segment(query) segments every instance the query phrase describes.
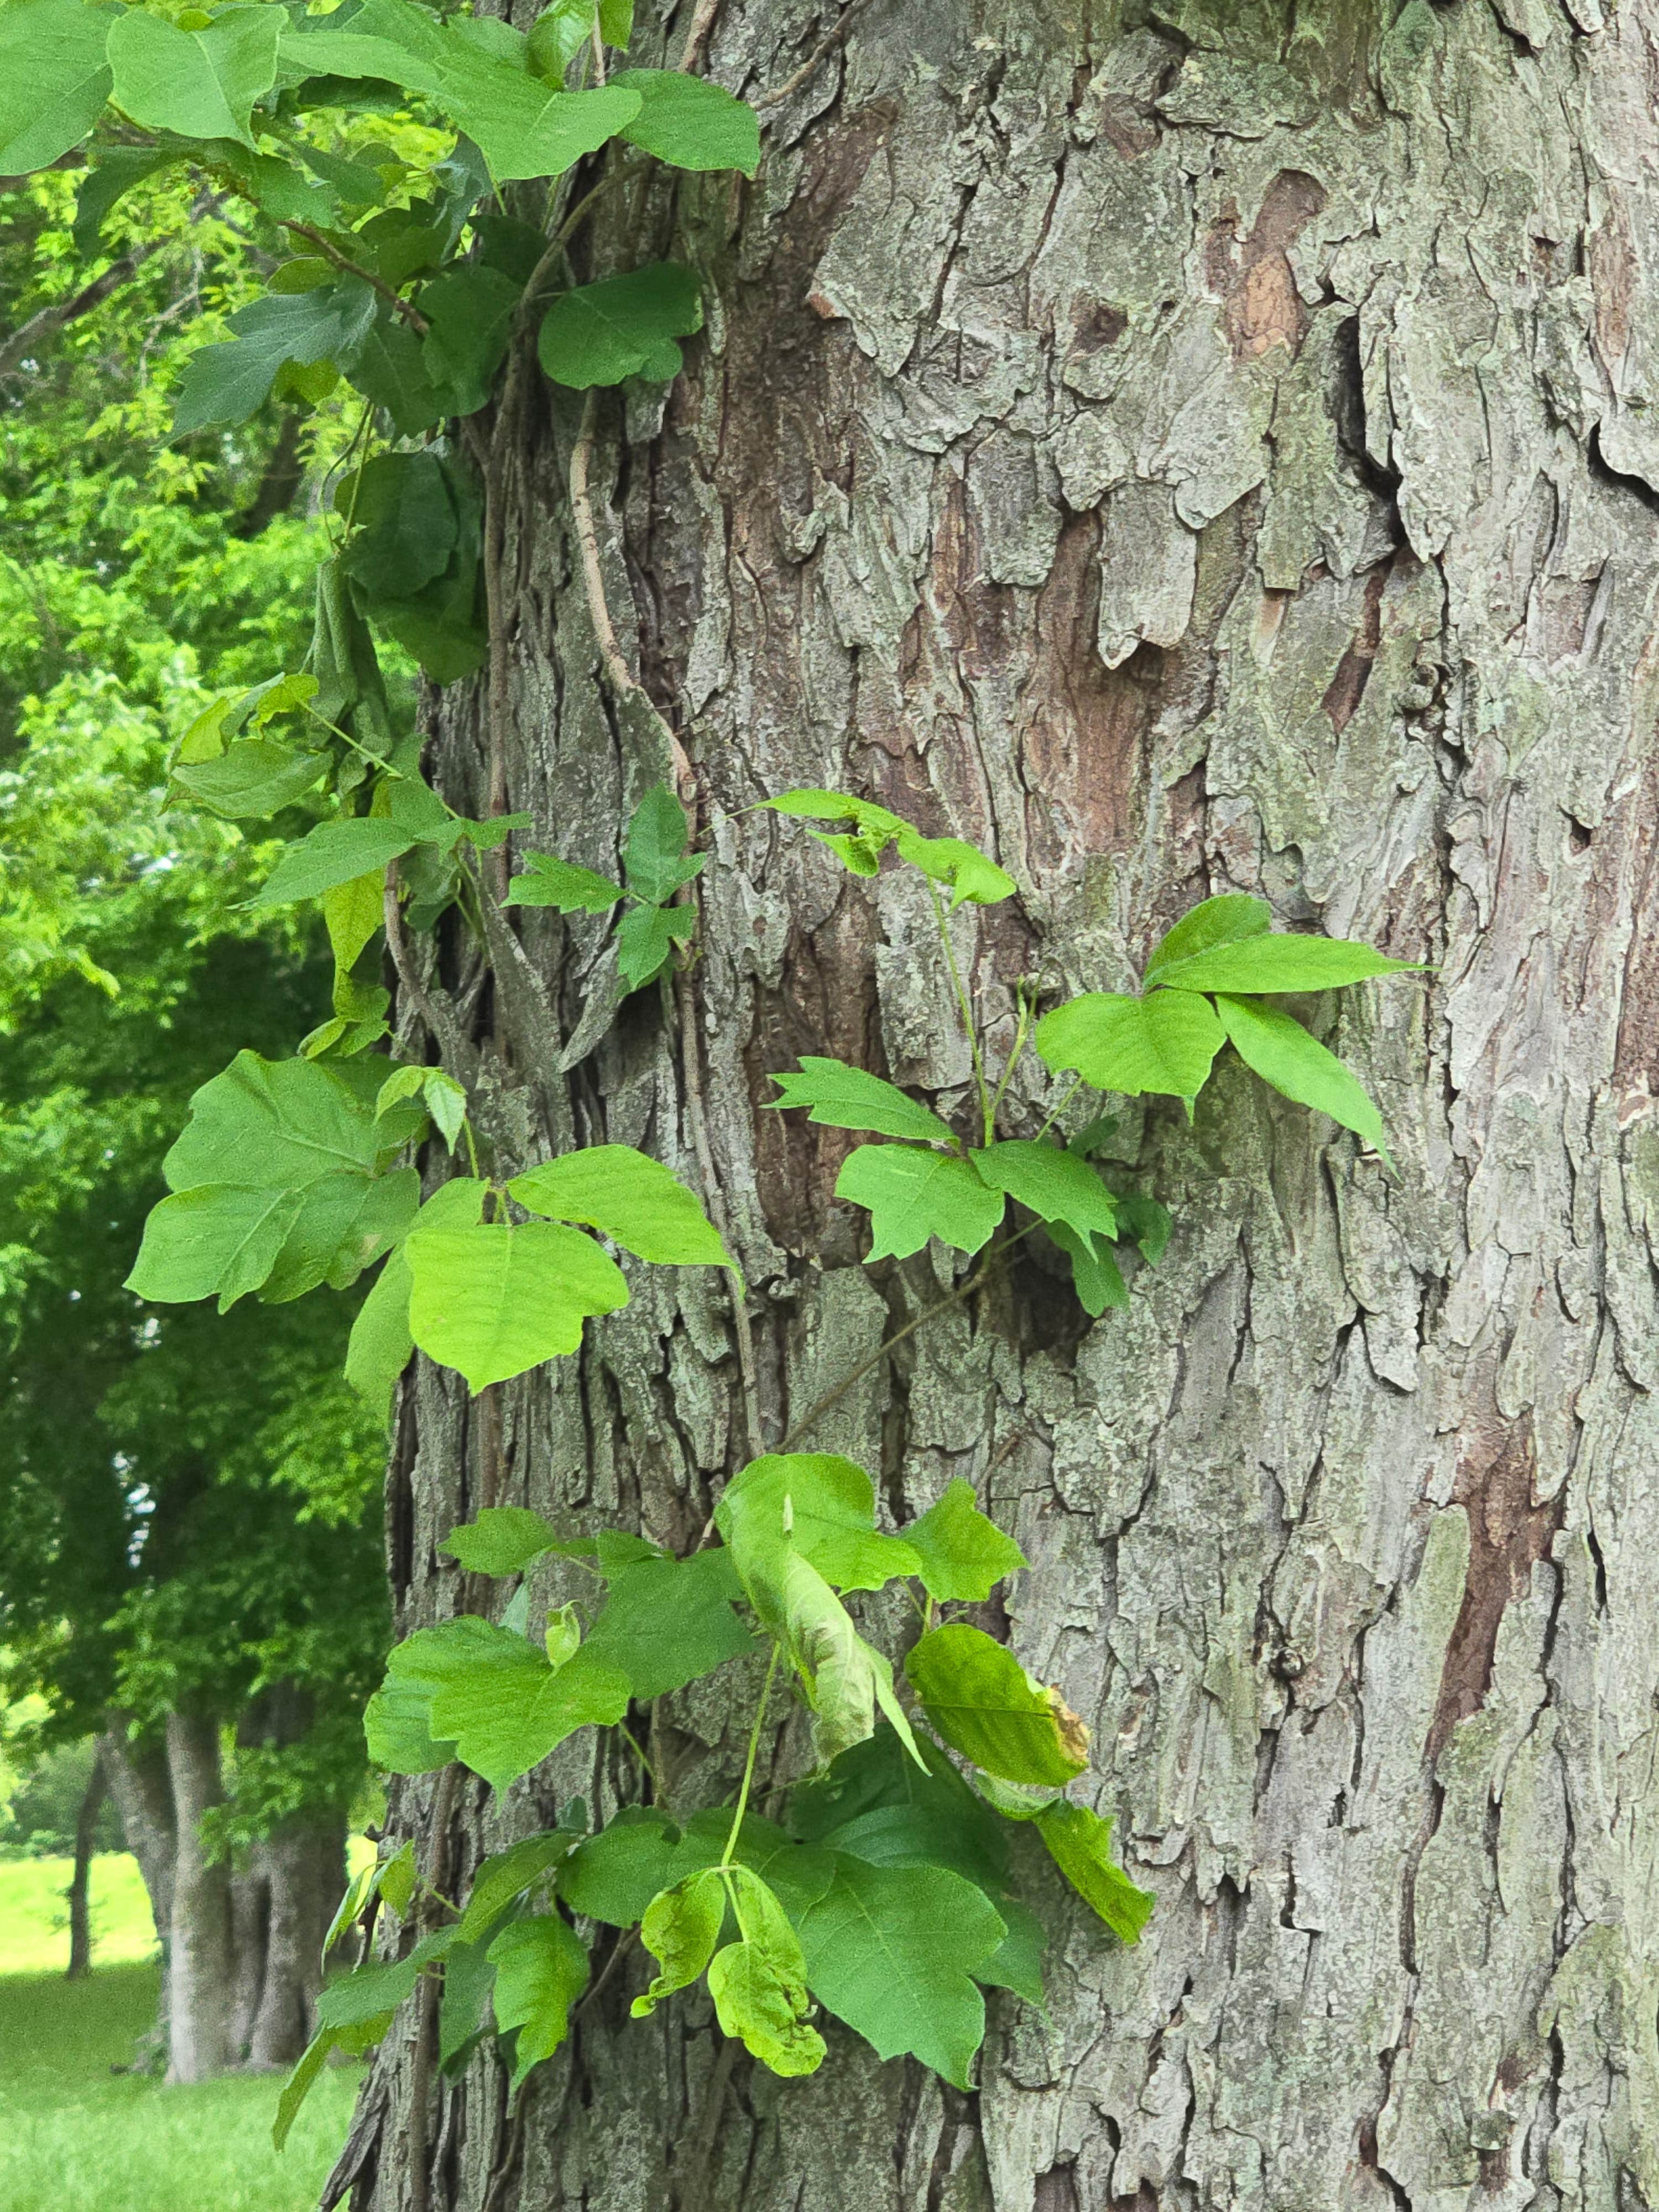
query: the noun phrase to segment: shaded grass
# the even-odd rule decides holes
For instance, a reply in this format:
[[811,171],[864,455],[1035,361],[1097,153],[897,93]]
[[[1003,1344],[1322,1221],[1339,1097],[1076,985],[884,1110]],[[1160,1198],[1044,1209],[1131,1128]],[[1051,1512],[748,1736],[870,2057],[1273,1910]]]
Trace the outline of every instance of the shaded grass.
[[112,2075],[110,2067],[125,2063],[155,2015],[159,1977],[153,1965],[100,1967],[90,1980],[70,1985],[57,1975],[0,1975],[0,2205],[5,2212],[311,2212],[349,2124],[359,2069],[328,2069],[313,2092],[280,2157],[270,2147],[270,2132],[283,2077],[234,2075],[193,2088],[168,2088],[149,2077]]
[[[68,1856],[0,1861],[0,1975],[62,1972],[68,1965],[69,1941],[65,1893],[73,1869]],[[125,1852],[94,1856],[91,1871],[90,1893],[94,1966],[150,1961],[155,1951],[154,1924],[136,1860]]]

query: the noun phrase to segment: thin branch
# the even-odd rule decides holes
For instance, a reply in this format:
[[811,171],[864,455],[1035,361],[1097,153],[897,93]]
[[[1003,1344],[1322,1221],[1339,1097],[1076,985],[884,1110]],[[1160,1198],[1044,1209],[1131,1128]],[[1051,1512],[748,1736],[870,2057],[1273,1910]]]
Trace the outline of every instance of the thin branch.
[[29,356],[39,343],[52,337],[65,325],[94,310],[130,280],[163,242],[155,240],[131,251],[75,295],[40,309],[0,343],[0,375],[9,372],[18,362]]
[[690,72],[697,66],[702,48],[720,5],[720,0],[698,0],[698,3],[678,67],[681,73]]
[[365,283],[383,296],[418,335],[424,335],[429,327],[428,320],[392,286],[366,266],[355,261],[335,246],[327,235],[309,223],[292,219],[278,219],[280,227],[304,239],[336,267]]
[[429,989],[417,972],[398,897],[396,861],[387,867],[383,910],[387,945],[400,987],[419,1014],[439,1048],[441,1058],[449,1072],[471,1089],[476,1076],[476,1052],[462,1033],[453,1009],[441,988]]
[[590,389],[586,400],[579,434],[571,454],[568,476],[571,507],[589,613],[607,678],[619,696],[643,690],[621,651],[605,592],[602,567],[589,486],[589,472],[597,421],[597,392]]
[[[690,1126],[708,1208],[722,1242],[729,1250],[732,1240],[730,1216],[714,1168],[704,1104],[700,1050],[696,1031],[695,999],[689,970],[682,969],[675,976],[681,1031],[682,1062]],[[758,1457],[763,1449],[752,1325],[748,1310],[746,1286],[739,1276],[733,1283],[730,1293],[750,1457]]]
[[751,104],[761,109],[783,103],[804,86],[830,52],[844,40],[864,0],[850,0],[836,25],[808,58],[784,82],[759,95]]

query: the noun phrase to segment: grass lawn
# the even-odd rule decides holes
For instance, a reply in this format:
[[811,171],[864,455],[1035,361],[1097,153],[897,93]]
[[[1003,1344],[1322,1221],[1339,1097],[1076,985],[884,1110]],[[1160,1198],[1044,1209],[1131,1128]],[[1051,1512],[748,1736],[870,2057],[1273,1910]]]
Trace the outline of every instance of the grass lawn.
[[112,1856],[98,1863],[106,1916],[94,1921],[94,1971],[91,1980],[71,1985],[61,1978],[68,1938],[51,1924],[61,1907],[68,1863],[39,1860],[0,1863],[0,2207],[6,2212],[310,2212],[348,2127],[360,2069],[328,2069],[312,2093],[280,2158],[269,2142],[282,2077],[234,2075],[194,2088],[166,2088],[152,2078],[112,2075],[155,2017],[158,1977],[154,1965],[137,1962],[154,1948],[147,1905],[131,1861]]

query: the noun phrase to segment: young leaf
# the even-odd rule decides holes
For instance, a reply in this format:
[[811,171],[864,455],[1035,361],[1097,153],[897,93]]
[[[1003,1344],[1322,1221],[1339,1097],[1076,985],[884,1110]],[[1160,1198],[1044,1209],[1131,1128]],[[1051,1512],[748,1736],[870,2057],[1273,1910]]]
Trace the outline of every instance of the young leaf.
[[320,902],[336,967],[337,977],[349,974],[383,923],[385,882],[383,874],[371,871],[324,892]]
[[1085,1243],[1092,1244],[1097,1232],[1109,1241],[1115,1236],[1116,1213],[1112,1196],[1088,1162],[1059,1146],[1029,1140],[1004,1140],[968,1155],[986,1187],[1015,1199],[1047,1223],[1064,1222],[1078,1231]]
[[538,342],[538,358],[546,374],[556,382],[575,390],[618,385],[632,375],[666,382],[678,374],[684,362],[678,339],[702,328],[702,295],[695,274],[678,263],[663,262],[573,289],[556,298],[542,320]]
[[884,833],[889,838],[911,828],[903,818],[871,801],[817,787],[803,787],[791,790],[760,803],[766,808],[788,817],[823,820],[851,820],[861,833]]
[[1080,1303],[1093,1319],[1098,1319],[1106,1310],[1127,1309],[1130,1302],[1128,1291],[1113,1253],[1099,1242],[1086,1240],[1062,1223],[1048,1224],[1048,1237],[1070,1261],[1073,1286]]
[[832,1454],[766,1455],[749,1463],[727,1486],[715,1510],[715,1524],[723,1540],[737,1553],[740,1571],[746,1557],[776,1554],[787,1541],[833,1585],[842,1591],[880,1589],[895,1577],[922,1574],[922,1557],[908,1541],[876,1531],[874,1486],[867,1472],[848,1459]]
[[750,1869],[737,1867],[729,1876],[741,1938],[717,1953],[708,1966],[708,1984],[722,2031],[741,2039],[749,2052],[780,2076],[797,2077],[815,2072],[826,2053],[822,2038],[805,2021],[809,2008],[806,1967],[800,1941],[776,1896]]
[[[268,399],[279,374],[289,365],[310,366],[351,354],[374,321],[376,295],[357,279],[347,279],[305,294],[270,295],[254,301],[228,318],[234,337],[192,353],[185,366],[176,392],[173,428],[176,437],[208,428],[236,425],[246,420]],[[140,20],[136,9],[123,21]]]
[[836,1179],[836,1195],[863,1206],[872,1215],[872,1242],[866,1265],[886,1256],[905,1257],[920,1250],[933,1235],[965,1253],[978,1252],[999,1225],[1006,1206],[1001,1193],[989,1189],[967,1159],[899,1144],[858,1146],[848,1156]]
[[1216,1003],[1225,1033],[1247,1066],[1283,1096],[1326,1114],[1356,1133],[1392,1166],[1379,1110],[1352,1073],[1288,1013],[1254,1000],[1218,995]]
[[625,873],[629,888],[640,898],[659,905],[672,899],[675,892],[702,872],[707,856],[688,854],[689,823],[683,805],[669,787],[659,783],[647,790],[629,819],[624,849]]
[[653,1898],[644,1913],[640,1930],[643,1946],[659,1960],[659,1971],[646,1992],[634,1999],[630,2012],[634,2018],[649,2017],[661,2001],[677,1990],[694,1984],[706,1970],[718,1942],[726,1909],[726,1886],[719,1872],[708,1869],[686,1876]]
[[453,1527],[438,1549],[455,1559],[465,1570],[496,1578],[521,1573],[531,1562],[548,1552],[565,1549],[551,1524],[541,1514],[521,1507],[489,1507],[482,1509],[473,1521]]
[[435,1360],[459,1370],[475,1392],[577,1348],[586,1317],[617,1310],[628,1302],[628,1288],[622,1273],[590,1238],[566,1227],[538,1222],[521,1226],[478,1221],[485,1186],[474,1182],[465,1213],[447,1210],[441,1220],[428,1221],[424,1211],[404,1246],[412,1275],[410,1325],[416,1343]]
[[766,1103],[775,1111],[804,1105],[811,1108],[810,1121],[823,1125],[943,1145],[954,1144],[953,1133],[939,1117],[885,1080],[836,1059],[803,1054],[799,1070],[773,1074],[769,1079],[779,1085],[783,1096]]
[[1016,1542],[979,1510],[971,1483],[957,1476],[933,1507],[905,1528],[904,1538],[920,1557],[922,1584],[935,1601],[982,1602],[997,1583],[1028,1564]]
[[1010,875],[966,841],[950,836],[929,839],[908,827],[896,836],[896,849],[901,859],[918,867],[930,879],[948,884],[953,890],[952,910],[964,902],[987,905],[997,903],[1017,893],[1018,884]]
[[1088,993],[1056,1008],[1038,1023],[1032,1038],[1041,1059],[1054,1072],[1074,1070],[1095,1088],[1132,1096],[1147,1092],[1169,1093],[1191,1101],[1201,1090],[1224,1039],[1219,1022],[1206,1001],[1187,993],[1160,990],[1144,1000],[1115,994]]
[[552,0],[530,28],[526,46],[526,64],[532,74],[558,88],[563,88],[565,68],[588,40],[596,20],[596,0]]
[[1165,970],[1198,954],[1264,935],[1271,925],[1271,910],[1265,902],[1246,894],[1226,894],[1205,900],[1188,912],[1159,941],[1151,957],[1142,982],[1146,992],[1163,981]]
[[627,896],[623,888],[590,870],[533,851],[526,854],[527,869],[512,878],[502,902],[505,905],[552,906],[562,913],[580,911],[598,914],[606,913]]
[[109,95],[112,79],[105,56],[111,18],[74,0],[15,0],[0,13],[0,173],[15,179],[49,167],[84,137],[95,124]]
[[638,93],[642,103],[639,114],[617,132],[621,137],[683,170],[704,172],[734,167],[752,179],[759,161],[759,123],[755,110],[708,79],[682,70],[634,69],[616,72],[609,81],[612,87]]
[[454,1755],[499,1790],[536,1765],[557,1745],[582,1726],[610,1724],[623,1716],[629,1698],[626,1680],[580,1650],[556,1668],[526,1638],[471,1615],[463,1615],[416,1633],[395,1648],[388,1661],[388,1680],[422,1687],[429,1698],[428,1729],[434,1741],[453,1743]]
[[908,2051],[961,2089],[969,2087],[969,2069],[984,2033],[984,2002],[972,1975],[1002,1946],[1006,1930],[1003,1918],[977,1887],[942,1866],[880,1866],[844,1854],[836,1857],[835,1879],[828,1893],[801,1916],[799,1929],[811,1992],[887,2059]]
[[246,904],[252,908],[290,903],[313,897],[372,871],[383,871],[389,862],[409,850],[418,841],[408,831],[384,817],[363,817],[319,824],[298,842],[289,846],[261,890]]
[[1127,1943],[1136,1944],[1152,1911],[1156,1899],[1134,1884],[1108,1855],[1112,1823],[1073,1803],[1061,1802],[1037,1814],[1035,1825],[1047,1849],[1066,1879],[1105,1923]]
[[629,1146],[607,1145],[583,1147],[515,1177],[507,1186],[512,1196],[528,1211],[568,1223],[579,1223],[597,1229],[641,1259],[658,1264],[734,1266],[697,1198],[662,1164]]
[[231,6],[198,29],[182,30],[161,15],[132,7],[109,25],[106,56],[113,72],[113,100],[136,124],[188,137],[234,139],[257,151],[250,127],[252,105],[275,83],[281,10],[266,6]]
[[931,1723],[949,1744],[988,1773],[1018,1783],[1062,1786],[1088,1764],[1088,1730],[1054,1688],[1034,1681],[1012,1652],[977,1628],[954,1623],[932,1631],[917,1642],[905,1662],[905,1672],[921,1698]]
[[347,1381],[382,1418],[389,1415],[391,1395],[415,1348],[407,1318],[412,1280],[405,1257],[400,1249],[392,1251],[358,1311],[350,1331],[344,1370]]
[[755,1641],[732,1608],[731,1600],[742,1594],[730,1553],[709,1549],[683,1559],[649,1559],[613,1573],[607,1602],[592,1626],[586,1648],[592,1657],[626,1678],[635,1698],[644,1703],[682,1687],[753,1649]]
[[565,1860],[580,1838],[576,1831],[561,1827],[540,1832],[485,1858],[477,1868],[468,1899],[456,1931],[458,1942],[476,1942],[482,1939],[509,1904]]
[[570,2008],[588,1984],[589,1956],[572,1927],[556,1911],[511,1923],[489,1944],[488,1957],[495,1970],[494,2008],[498,2033],[519,2030],[508,2094],[514,2097],[530,2070],[557,2049],[568,2034]]
[[1291,933],[1260,934],[1165,963],[1159,975],[1160,987],[1186,992],[1261,994],[1309,992],[1347,985],[1374,976],[1419,968],[1422,963],[1395,960],[1358,942]]
[[688,906],[672,907],[639,905],[629,909],[617,929],[617,966],[629,992],[644,988],[660,974],[676,942],[684,941],[694,934],[696,924],[696,910]]
[[234,819],[266,817],[286,806],[317,784],[329,765],[325,755],[301,751],[272,739],[251,739],[231,744],[222,757],[193,764],[179,762],[173,769],[173,783],[188,796],[222,816]]
[[1006,1783],[981,1770],[975,1770],[972,1778],[975,1789],[986,1802],[1007,1819],[1021,1821],[1032,1821],[1050,1807],[1061,1802],[1060,1793],[1054,1788]]
[[894,1688],[890,1662],[859,1636],[850,1618],[825,1579],[799,1552],[788,1546],[776,1559],[758,1567],[752,1559],[745,1578],[763,1619],[781,1614],[783,1635],[814,1716],[813,1739],[817,1757],[823,1764],[872,1734],[878,1707],[921,1765],[921,1753]]

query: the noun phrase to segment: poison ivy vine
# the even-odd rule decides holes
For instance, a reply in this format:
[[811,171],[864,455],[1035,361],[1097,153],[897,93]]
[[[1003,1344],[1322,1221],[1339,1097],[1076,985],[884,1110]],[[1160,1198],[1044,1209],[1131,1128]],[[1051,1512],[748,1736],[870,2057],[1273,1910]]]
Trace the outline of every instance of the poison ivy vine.
[[[324,1993],[319,2033],[283,2094],[279,2138],[331,2050],[360,2051],[381,2034],[422,1974],[440,1978],[439,2062],[458,2071],[486,2033],[500,2039],[515,2096],[530,2069],[558,2048],[590,1981],[590,1945],[607,1929],[635,1930],[658,1971],[632,2002],[635,2018],[704,1979],[722,2029],[779,2075],[811,2074],[825,2056],[816,2008],[844,2021],[884,2058],[908,2053],[964,2088],[984,2031],[984,1989],[1006,1987],[1042,2008],[1044,1928],[1021,1892],[1032,1878],[1029,1835],[1121,1939],[1138,1942],[1153,1903],[1109,1857],[1110,1825],[1065,1793],[1088,1765],[1089,1731],[1053,1687],[1032,1680],[1006,1646],[953,1612],[981,1602],[1026,1561],[958,1478],[929,1510],[894,1534],[878,1529],[871,1477],[846,1457],[784,1453],[753,1461],[726,1486],[714,1518],[720,1542],[681,1559],[622,1531],[565,1539],[536,1512],[495,1508],[451,1532],[446,1549],[474,1575],[525,1577],[499,1623],[466,1613],[417,1632],[394,1649],[367,1722],[371,1755],[390,1771],[420,1775],[459,1761],[501,1792],[580,1728],[616,1726],[641,1763],[651,1796],[595,1828],[580,1799],[566,1805],[556,1826],[481,1863],[464,1905],[422,1888],[407,1848],[365,1872],[342,1909],[342,1925],[385,1903],[422,1931],[400,1960],[363,1966]],[[684,1805],[624,1728],[628,1711],[738,1663],[757,1689],[740,1787],[726,1805]],[[779,1675],[787,1672],[811,1714],[811,1756],[773,1819],[754,1810],[758,1754]],[[908,1711],[889,1656],[863,1637],[843,1599],[896,1583],[912,1592],[922,1629],[902,1660]],[[531,1577],[551,1559],[588,1571],[596,1599],[531,1616]]]
[[[420,740],[393,715],[376,635],[445,685],[479,672],[501,648],[500,456],[535,370],[571,392],[673,377],[703,314],[696,272],[661,258],[577,280],[572,249],[599,204],[647,165],[755,174],[757,116],[721,88],[684,71],[613,66],[632,37],[630,0],[554,0],[529,31],[404,0],[258,0],[206,8],[5,0],[0,6],[0,174],[16,175],[87,153],[75,237],[88,258],[121,196],[175,164],[290,249],[258,298],[191,359],[176,394],[175,434],[232,430],[268,403],[356,404],[307,666],[213,703],[181,738],[168,801],[272,830],[284,845],[255,905],[319,901],[336,959],[331,1011],[284,1060],[245,1053],[195,1095],[130,1282],[148,1300],[286,1300],[380,1269],[353,1327],[347,1373],[382,1407],[416,1346],[480,1390],[577,1349],[586,1322],[625,1304],[629,1281],[607,1244],[651,1265],[734,1267],[699,1198],[644,1152],[605,1144],[536,1164],[481,1158],[462,1066],[392,1062],[382,956],[452,917],[490,966],[516,949],[505,908],[611,915],[621,989],[643,992],[691,957],[697,910],[683,896],[706,867],[673,790],[646,791],[619,836],[623,881],[533,849],[511,875],[507,842],[531,822],[507,811],[503,690],[491,670],[485,811],[463,816],[424,781]],[[845,1458],[782,1451],[753,1460],[724,1489],[708,1547],[680,1559],[624,1531],[567,1539],[532,1512],[493,1508],[451,1534],[449,1552],[471,1575],[525,1578],[497,1620],[466,1613],[397,1646],[366,1722],[376,1763],[404,1776],[463,1765],[500,1791],[582,1727],[628,1730],[629,1712],[731,1666],[761,1677],[735,1802],[690,1807],[640,1757],[648,1795],[595,1830],[585,1805],[479,1867],[465,1905],[426,1887],[407,1844],[353,1885],[337,1927],[387,1911],[416,1938],[327,1990],[318,2035],[283,2096],[279,2136],[329,2052],[367,2049],[423,1976],[441,1978],[440,2059],[453,2070],[493,2032],[518,2086],[562,2041],[590,1980],[586,1929],[634,1929],[659,1966],[636,2014],[704,1979],[722,2027],[780,2075],[810,2074],[824,2056],[813,2007],[965,2087],[994,1985],[1042,2005],[1042,1928],[1020,1893],[1035,1840],[1119,1937],[1137,1940],[1152,1904],[1109,1857],[1109,1824],[1065,1794],[1087,1764],[1087,1729],[1004,1645],[958,1614],[1026,1563],[960,1480],[903,1531],[878,1530],[871,1476]],[[1200,903],[1158,942],[1136,993],[1089,991],[1050,1007],[1026,984],[1000,1071],[959,969],[954,916],[1016,896],[1014,878],[968,841],[923,831],[871,799],[810,789],[770,798],[860,878],[894,860],[925,884],[974,1076],[963,1126],[872,1072],[816,1055],[778,1077],[775,1106],[858,1134],[836,1190],[869,1214],[871,1263],[941,1243],[971,1256],[1042,1230],[1092,1316],[1127,1303],[1122,1245],[1156,1262],[1171,1231],[1164,1206],[1097,1164],[1109,1131],[1076,1095],[1199,1097],[1224,1044],[1271,1087],[1351,1128],[1387,1160],[1381,1117],[1357,1080],[1277,999],[1358,982],[1406,966],[1358,943],[1272,932],[1264,902],[1233,893]],[[753,1808],[759,1749],[781,1671],[811,1712],[812,1751],[773,1821]],[[897,1674],[842,1601],[896,1583],[912,1589],[921,1625]],[[595,1601],[532,1616],[531,1591],[555,1559],[591,1575]],[[1063,1085],[1040,1124],[1010,1088],[1028,1050]],[[456,1170],[423,1196],[415,1151],[437,1137]],[[609,668],[615,637],[592,574],[595,629]]]

